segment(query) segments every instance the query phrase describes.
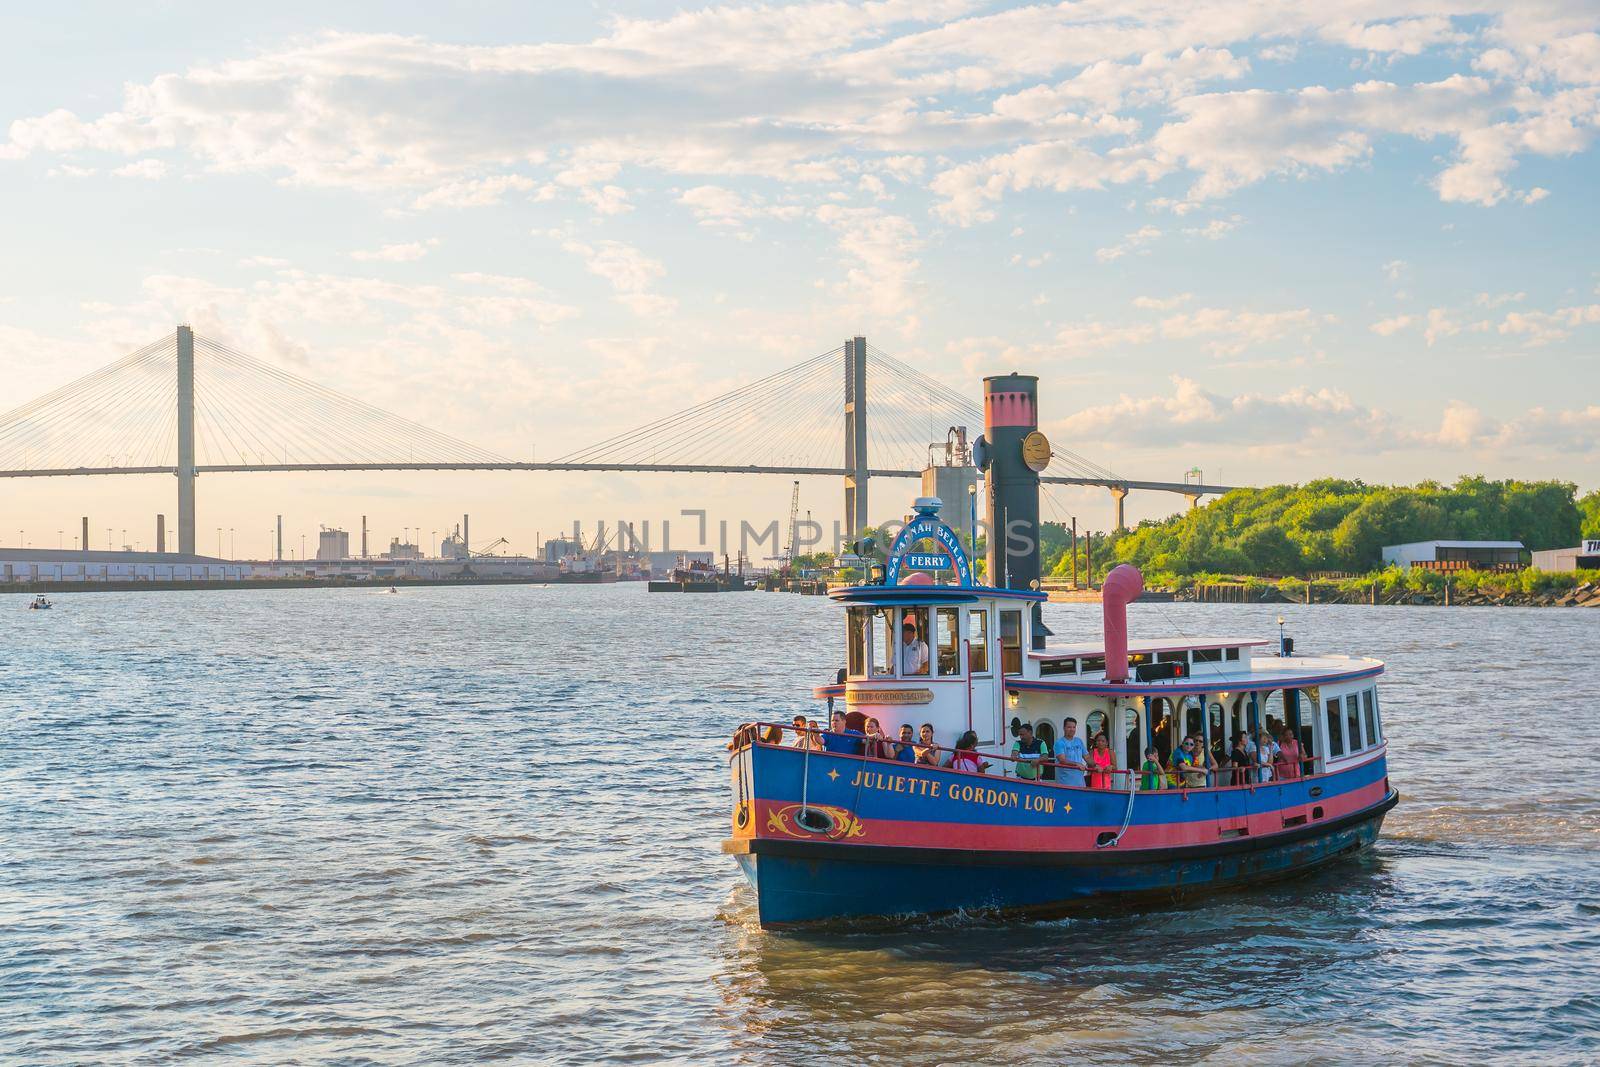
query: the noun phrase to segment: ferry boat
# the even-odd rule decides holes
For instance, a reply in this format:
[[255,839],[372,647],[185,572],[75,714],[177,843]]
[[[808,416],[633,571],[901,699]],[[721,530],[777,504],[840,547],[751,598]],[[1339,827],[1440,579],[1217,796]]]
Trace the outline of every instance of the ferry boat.
[[[938,517],[940,501],[925,497],[892,544],[880,574],[829,594],[843,608],[847,665],[812,695],[847,715],[846,733],[796,732],[791,722],[741,725],[730,748],[732,834],[724,843],[754,889],[763,926],[871,917],[979,911],[1058,915],[1086,902],[1156,900],[1292,876],[1371,846],[1399,795],[1389,782],[1378,683],[1384,664],[1359,656],[1296,653],[1289,638],[1173,637],[1129,642],[1126,611],[1143,586],[1137,569],[1119,565],[1104,580],[1102,641],[1055,643],[1041,616],[1038,586],[1038,474],[1050,456],[1037,426],[1037,378],[1009,375],[985,380],[985,431],[976,462],[986,469],[989,528],[1013,535],[988,538],[988,586],[976,582],[959,536]],[[1204,757],[1184,774],[1169,773],[1183,739],[1197,735],[1205,751],[1265,729],[1287,733],[1292,760],[1213,772]],[[1078,785],[1065,767],[1024,759],[1019,735],[1052,742],[1070,719],[1092,748],[1105,736],[1104,768]],[[870,717],[890,739],[931,726],[932,744],[865,743],[856,731]],[[1142,771],[1150,747],[1163,771]],[[975,756],[956,755],[958,737]]]
[[36,595],[34,599],[27,605],[28,609],[33,610],[41,610],[53,608],[53,603],[48,599],[46,595],[41,593]]

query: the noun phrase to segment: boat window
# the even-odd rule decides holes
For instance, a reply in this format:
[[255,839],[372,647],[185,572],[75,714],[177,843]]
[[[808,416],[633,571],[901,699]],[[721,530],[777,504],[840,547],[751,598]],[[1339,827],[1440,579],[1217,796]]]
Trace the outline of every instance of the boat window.
[[1158,663],[1173,662],[1188,663],[1188,651],[1179,651],[1177,652],[1157,652],[1155,661]]
[[1207,708],[1207,720],[1208,728],[1207,737],[1214,755],[1226,755],[1231,739],[1227,728],[1223,704],[1212,701]]
[[873,640],[874,654],[871,666],[873,675],[892,675],[895,661],[894,649],[895,643],[893,610],[888,608],[877,608],[873,614],[874,620],[872,625],[875,632]]
[[850,607],[847,612],[848,652],[848,674],[853,677],[861,677],[868,673],[866,666],[869,654],[868,641],[868,609],[861,607]]
[[1125,745],[1123,768],[1138,768],[1143,760],[1143,741],[1138,710],[1131,706],[1124,706]]
[[938,608],[935,613],[937,626],[937,651],[938,673],[943,676],[956,675],[960,673],[959,653],[959,608]]
[[931,644],[929,626],[928,609],[924,607],[904,609],[902,615],[902,628],[915,626],[915,638],[908,644],[902,635],[897,638],[897,651],[899,655],[898,672],[901,676],[927,676],[930,672]]
[[1314,688],[1309,690],[1302,690],[1297,695],[1296,715],[1299,723],[1299,742],[1302,760],[1313,759],[1318,753],[1315,741],[1315,731],[1314,727],[1318,703],[1318,691]]
[[1240,659],[1240,649],[1236,647],[1230,647],[1225,650],[1225,659],[1231,661],[1236,661]]
[[1284,705],[1284,695],[1282,691],[1273,691],[1267,697],[1264,703],[1262,712],[1263,716],[1262,721],[1257,728],[1266,730],[1273,738],[1277,738],[1281,733],[1286,720],[1286,715]]
[[1102,655],[1101,657],[1086,657],[1082,659],[1081,664],[1080,671],[1085,674],[1092,673],[1103,673],[1105,669],[1105,659]]
[[1022,654],[1021,611],[1003,610],[1000,612],[1001,650],[1002,657],[1001,669],[1004,674],[1015,675],[1022,673]]
[[1173,748],[1172,736],[1172,703],[1167,697],[1157,697],[1151,705],[1152,738],[1151,743],[1157,748],[1163,765],[1169,764]]
[[1194,734],[1205,735],[1204,707],[1198,698],[1189,698],[1185,703],[1184,726],[1183,735],[1187,737]]
[[988,611],[980,609],[969,611],[970,670],[975,674],[989,673],[988,654],[989,649],[988,626]]
[[1152,661],[1149,653],[1135,653],[1129,655],[1128,659],[1129,667],[1131,668],[1146,664]]
[[1090,713],[1085,720],[1085,730],[1084,739],[1087,746],[1093,748],[1093,740],[1097,733],[1106,732],[1109,724],[1109,718],[1105,712],[1097,710]]
[[1222,658],[1221,649],[1215,648],[1210,649],[1197,649],[1193,650],[1193,661],[1196,663],[1203,663],[1220,662]]
[[1363,703],[1365,719],[1369,744],[1374,744],[1381,740],[1381,733],[1376,712],[1376,694],[1375,689],[1369,689],[1363,692]]
[[1364,747],[1361,741],[1359,705],[1359,699],[1356,693],[1347,694],[1345,699],[1346,713],[1346,742],[1350,751],[1354,752]]
[[1077,674],[1077,663],[1076,659],[1066,658],[1068,659],[1048,660],[1042,661],[1040,665],[1040,673],[1047,676],[1054,675]]
[[1326,724],[1329,745],[1328,754],[1330,758],[1335,758],[1343,755],[1345,750],[1341,724],[1342,720],[1340,709],[1340,702],[1338,698],[1329,698],[1326,703]]

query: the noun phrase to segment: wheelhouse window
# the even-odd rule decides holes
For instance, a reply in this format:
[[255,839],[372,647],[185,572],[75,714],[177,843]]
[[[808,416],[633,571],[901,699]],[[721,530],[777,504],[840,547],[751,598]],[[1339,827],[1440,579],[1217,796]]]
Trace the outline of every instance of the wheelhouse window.
[[905,677],[927,676],[930,672],[930,648],[929,613],[926,607],[904,609],[896,649],[898,660],[898,673]]
[[1159,663],[1172,662],[1187,663],[1189,658],[1187,651],[1156,652],[1155,662]]
[[1342,720],[1340,700],[1336,697],[1327,699],[1325,708],[1326,716],[1326,725],[1328,736],[1328,758],[1336,758],[1343,755],[1345,750],[1342,728]]
[[886,676],[894,674],[896,636],[894,630],[894,611],[888,608],[877,608],[873,614],[873,644],[875,652],[871,665],[871,674],[878,676]]
[[1348,748],[1352,753],[1364,747],[1361,740],[1359,704],[1358,694],[1352,693],[1345,696],[1346,724],[1346,741]]
[[852,677],[860,677],[868,674],[869,644],[868,609],[861,607],[850,607],[847,612],[848,668],[848,675]]
[[960,674],[959,649],[959,608],[938,608],[935,612],[937,631],[937,660],[938,674],[942,676],[951,676]]
[[1000,614],[1001,638],[1001,669],[1004,674],[1019,676],[1022,672],[1022,633],[1021,612],[1013,610],[1002,610]]
[[1236,661],[1240,659],[1240,649],[1237,647],[1231,647],[1224,650],[1225,654],[1225,659],[1231,661]]
[[1105,659],[1102,655],[1101,657],[1086,657],[1081,660],[1081,672],[1086,674],[1093,673],[1103,673],[1105,669]]
[[1223,659],[1221,649],[1214,648],[1210,649],[1193,649],[1193,661],[1196,663],[1208,663],[1219,662]]
[[1368,740],[1368,744],[1375,744],[1381,740],[1381,732],[1376,711],[1376,693],[1374,689],[1369,689],[1362,692],[1363,708]]
[[989,672],[989,657],[988,614],[987,610],[968,610],[969,628],[970,670],[975,674],[985,674]]

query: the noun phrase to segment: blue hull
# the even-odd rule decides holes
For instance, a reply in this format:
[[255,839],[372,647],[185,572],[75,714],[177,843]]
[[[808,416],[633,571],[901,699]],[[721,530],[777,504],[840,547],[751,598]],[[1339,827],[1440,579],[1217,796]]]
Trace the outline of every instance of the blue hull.
[[748,851],[730,847],[757,894],[760,923],[765,926],[878,916],[940,914],[966,910],[1046,914],[1070,911],[1073,906],[1097,899],[1169,901],[1204,892],[1292,876],[1358,851],[1374,843],[1386,813],[1399,799],[1393,792],[1380,805],[1312,831],[1281,835],[1281,839],[1222,844],[1207,847],[1119,853],[1020,855],[765,840],[748,843]]

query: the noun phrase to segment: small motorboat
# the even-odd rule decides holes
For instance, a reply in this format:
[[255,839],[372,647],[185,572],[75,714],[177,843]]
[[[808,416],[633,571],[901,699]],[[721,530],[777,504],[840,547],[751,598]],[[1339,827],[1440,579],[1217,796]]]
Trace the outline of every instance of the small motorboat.
[[27,606],[29,610],[38,610],[49,609],[53,607],[53,603],[43,594],[38,594]]
[[393,586],[389,586],[388,592],[392,594],[398,593],[398,589]]

